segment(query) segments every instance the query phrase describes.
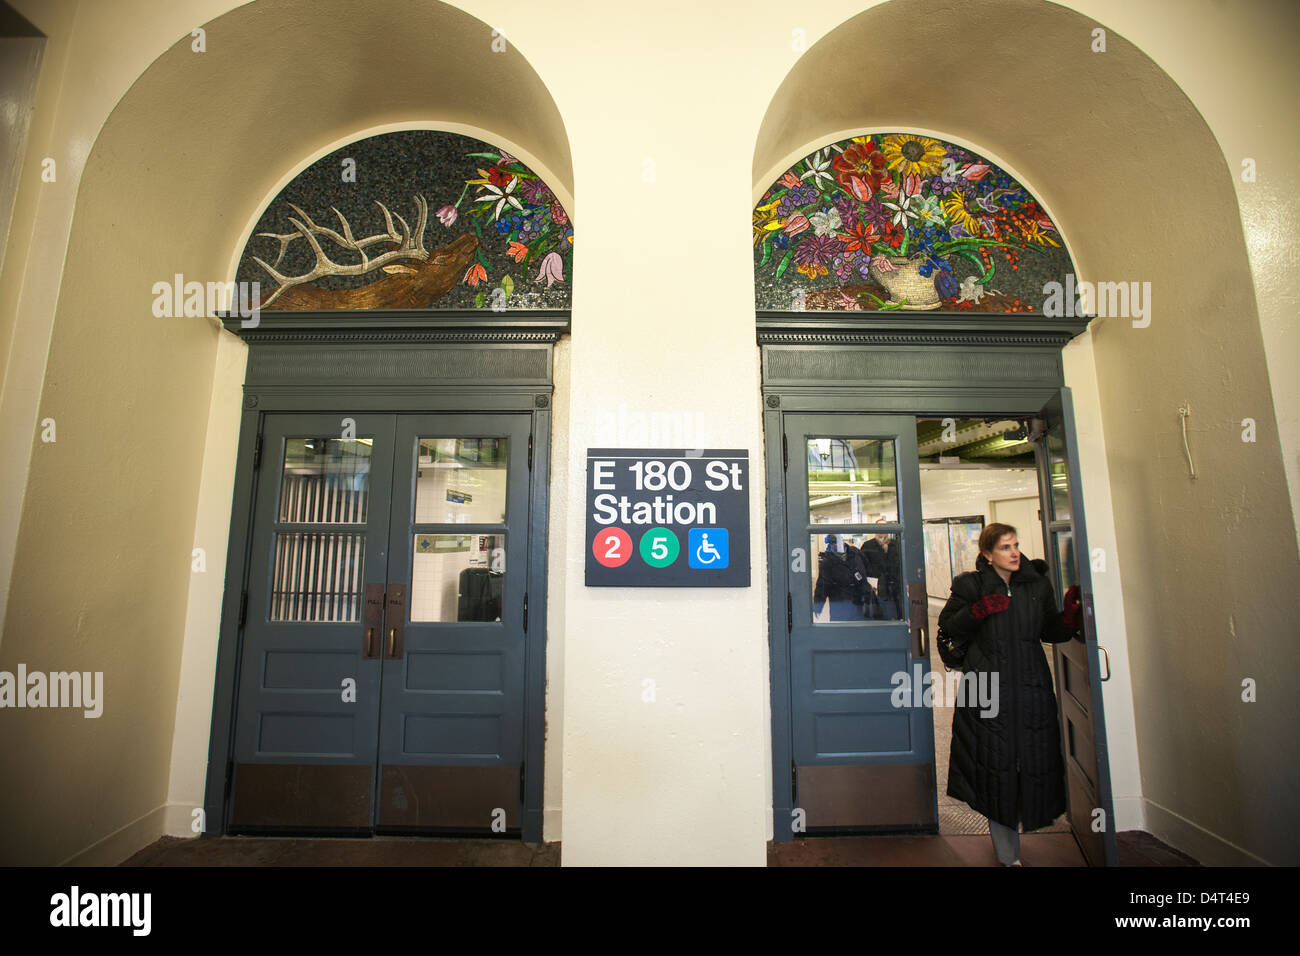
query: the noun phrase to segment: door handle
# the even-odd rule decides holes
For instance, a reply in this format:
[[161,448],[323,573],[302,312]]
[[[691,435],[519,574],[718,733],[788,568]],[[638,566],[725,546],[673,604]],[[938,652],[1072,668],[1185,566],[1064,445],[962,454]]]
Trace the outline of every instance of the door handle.
[[1105,669],[1105,676],[1100,678],[1103,682],[1110,680],[1111,673],[1108,654],[1104,646],[1098,644],[1098,650],[1104,655]]
[[386,621],[388,628],[387,655],[388,659],[400,659],[404,652],[405,588],[404,584],[389,584],[387,590]]
[[928,658],[928,599],[924,583],[907,583],[906,588],[908,607],[907,617],[912,646],[913,656],[917,658]]
[[381,583],[367,583],[365,594],[365,633],[363,653],[363,659],[376,659],[379,655],[378,649],[375,645],[374,637],[376,632],[382,625],[385,601],[385,585]]

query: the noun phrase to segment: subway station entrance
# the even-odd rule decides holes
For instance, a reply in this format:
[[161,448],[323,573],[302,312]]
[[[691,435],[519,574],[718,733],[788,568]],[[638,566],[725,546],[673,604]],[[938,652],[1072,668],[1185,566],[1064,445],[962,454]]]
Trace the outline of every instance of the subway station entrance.
[[535,313],[525,321],[430,313],[330,314],[269,312],[254,329],[225,320],[250,346],[210,749],[207,813],[217,833],[343,835],[390,833],[513,835],[533,843],[541,840],[547,512],[552,344],[567,327],[567,313]]
[[[1003,445],[1031,447],[1038,503],[1020,527],[1022,553],[1043,555],[1059,609],[1064,590],[1078,584],[1084,609],[1083,639],[1047,646],[1055,681],[1068,799],[1066,821],[1090,865],[1115,865],[1115,844],[1113,822],[1100,684],[1106,677],[1095,626],[1071,396],[1063,384],[1059,349],[1087,323],[1068,329],[1053,321],[931,314],[926,317],[760,314],[768,500],[775,841],[782,842],[806,836],[940,832],[940,798],[947,784],[937,773],[937,709],[920,703],[933,666],[934,621],[942,602],[932,602],[927,588],[943,589],[964,568],[950,541],[978,526],[1013,515],[986,516],[982,499],[956,530],[928,528],[922,508],[922,457],[918,436],[927,436],[927,454],[941,457],[945,427],[955,439],[960,425],[1004,428]],[[850,580],[836,559],[849,547],[865,559],[867,581]],[[899,673],[907,674],[905,706],[898,706]]]

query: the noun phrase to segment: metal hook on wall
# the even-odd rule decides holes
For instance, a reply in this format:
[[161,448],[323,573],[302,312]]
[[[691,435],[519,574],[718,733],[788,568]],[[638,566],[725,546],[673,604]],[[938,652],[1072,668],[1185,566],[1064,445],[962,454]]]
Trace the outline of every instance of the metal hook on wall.
[[1188,443],[1187,434],[1187,419],[1191,413],[1188,404],[1180,405],[1178,410],[1180,416],[1182,431],[1183,443],[1189,466],[1191,479],[1195,479],[1196,475]]

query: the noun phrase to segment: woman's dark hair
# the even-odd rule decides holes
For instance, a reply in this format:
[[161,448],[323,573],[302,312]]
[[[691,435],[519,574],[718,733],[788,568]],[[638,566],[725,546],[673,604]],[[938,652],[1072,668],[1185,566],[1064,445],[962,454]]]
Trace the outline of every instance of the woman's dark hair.
[[1005,524],[995,522],[984,527],[978,539],[978,546],[981,554],[990,554],[1004,535],[1011,534],[1018,534],[1015,527]]

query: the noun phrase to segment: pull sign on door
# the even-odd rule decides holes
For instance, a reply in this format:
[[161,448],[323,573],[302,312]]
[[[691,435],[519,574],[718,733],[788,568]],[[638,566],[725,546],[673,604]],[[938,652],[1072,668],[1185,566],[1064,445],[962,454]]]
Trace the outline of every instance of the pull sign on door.
[[587,586],[748,587],[750,583],[748,451],[743,450],[624,449],[589,449],[587,459],[586,582]]

